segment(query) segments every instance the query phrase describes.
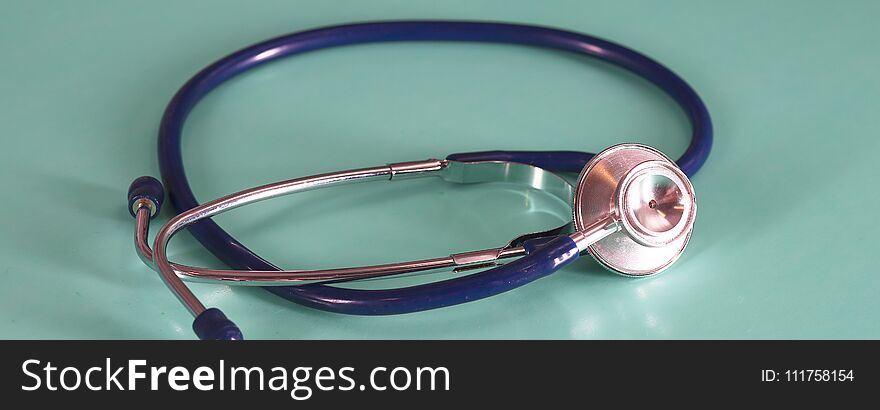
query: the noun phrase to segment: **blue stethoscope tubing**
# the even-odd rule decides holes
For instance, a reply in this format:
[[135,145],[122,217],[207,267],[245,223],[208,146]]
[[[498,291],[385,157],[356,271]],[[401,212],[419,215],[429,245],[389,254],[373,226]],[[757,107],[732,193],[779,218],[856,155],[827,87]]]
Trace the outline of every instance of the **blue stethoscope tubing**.
[[[692,140],[677,164],[688,176],[692,176],[705,162],[712,144],[712,127],[709,114],[702,100],[690,86],[672,71],[648,57],[620,45],[588,35],[539,26],[489,22],[443,21],[389,21],[340,25],[295,33],[264,41],[228,55],[199,72],[178,91],[165,110],[158,135],[158,152],[160,171],[172,205],[178,213],[199,206],[185,174],[181,150],[182,129],[189,112],[206,94],[227,80],[245,71],[278,59],[325,48],[365,43],[403,41],[453,41],[507,43],[562,50],[599,59],[624,68],[650,81],[669,95],[681,106],[691,123]],[[403,288],[376,290],[351,289],[322,284],[264,288],[276,295],[305,306],[332,312],[359,315],[391,315],[427,310],[481,299],[513,289],[554,272],[577,257],[576,247],[571,239],[563,235],[549,242],[526,243],[527,256],[493,269],[457,278]],[[261,270],[279,269],[250,250],[209,219],[188,227],[191,234],[222,262],[235,269]],[[526,163],[557,172],[579,172],[594,154],[574,151],[486,151],[449,155],[447,159],[463,161],[492,160]]]

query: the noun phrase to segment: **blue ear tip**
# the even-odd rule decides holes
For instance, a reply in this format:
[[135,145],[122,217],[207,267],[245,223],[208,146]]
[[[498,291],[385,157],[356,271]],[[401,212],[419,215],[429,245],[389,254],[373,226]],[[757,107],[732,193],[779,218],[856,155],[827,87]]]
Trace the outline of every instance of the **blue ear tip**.
[[241,331],[233,322],[228,319],[222,311],[216,308],[209,308],[197,316],[193,322],[192,328],[200,340],[244,340],[243,335]]
[[130,186],[128,192],[128,200],[129,210],[134,218],[136,210],[135,205],[137,201],[145,199],[151,203],[151,217],[158,214],[164,200],[164,188],[160,181],[153,177],[149,176],[141,176],[133,181]]

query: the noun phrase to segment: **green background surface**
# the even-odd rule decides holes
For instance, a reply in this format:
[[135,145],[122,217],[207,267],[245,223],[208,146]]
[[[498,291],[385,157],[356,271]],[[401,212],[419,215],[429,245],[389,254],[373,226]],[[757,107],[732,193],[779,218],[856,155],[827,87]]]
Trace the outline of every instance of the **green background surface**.
[[[704,97],[715,122],[716,142],[710,159],[693,180],[700,208],[692,243],[678,263],[657,278],[634,280],[612,275],[586,257],[555,275],[509,293],[467,305],[393,317],[352,317],[295,306],[260,289],[202,285],[192,287],[208,306],[219,306],[253,338],[880,338],[878,243],[880,91],[879,3],[870,1],[663,1],[448,2],[434,1],[239,1],[63,2],[6,0],[0,4],[0,257],[0,338],[191,338],[190,316],[132,250],[133,221],[125,209],[125,191],[133,177],[158,174],[154,139],[161,112],[177,88],[200,68],[236,49],[279,34],[346,22],[414,18],[496,20],[547,25],[589,33],[628,45],[661,61],[686,79]],[[400,43],[340,48],[297,57],[255,70],[217,89],[194,110],[186,129],[183,150],[194,193],[203,201],[258,184],[318,173],[486,149],[558,149],[596,151],[619,142],[646,142],[675,157],[688,145],[688,123],[671,100],[642,80],[601,63],[550,51],[512,46],[451,43]],[[217,222],[270,261],[289,268],[335,267],[427,257],[500,245],[519,233],[554,226],[567,218],[566,206],[545,195],[504,185],[464,187],[428,180],[344,187],[261,203],[219,217]],[[221,267],[186,232],[171,243],[172,260]],[[420,277],[367,282],[360,287],[387,287],[425,281]]]

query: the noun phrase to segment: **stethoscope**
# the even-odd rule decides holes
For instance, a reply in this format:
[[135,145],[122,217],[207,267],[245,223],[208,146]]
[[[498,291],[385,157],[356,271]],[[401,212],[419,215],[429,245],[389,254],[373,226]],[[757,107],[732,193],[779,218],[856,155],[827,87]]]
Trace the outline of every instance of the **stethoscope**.
[[[586,251],[609,270],[638,278],[662,271],[678,259],[690,238],[696,212],[695,194],[688,178],[704,164],[712,144],[712,127],[707,109],[695,91],[673,72],[653,60],[628,48],[592,36],[550,28],[506,23],[439,21],[395,21],[342,25],[289,34],[242,49],[203,69],[180,89],[166,108],[159,131],[159,165],[172,205],[178,213],[157,232],[151,249],[147,239],[150,220],[158,214],[164,199],[164,186],[153,177],[140,177],[129,187],[129,208],[136,221],[135,244],[143,261],[158,272],[165,283],[194,316],[193,328],[199,339],[242,339],[242,331],[217,308],[206,308],[183,281],[263,286],[272,293],[305,306],[333,312],[360,315],[387,315],[414,312],[474,301],[508,291],[560,270]],[[692,127],[692,141],[677,164],[656,149],[640,144],[619,144],[596,154],[572,151],[490,151],[449,155],[443,160],[433,159],[328,173],[274,183],[241,191],[203,204],[198,203],[185,176],[180,147],[182,129],[187,116],[196,103],[219,84],[244,71],[284,57],[333,46],[386,41],[463,41],[508,43],[551,48],[594,57],[623,67],[654,83],[672,97],[686,112]],[[321,270],[281,270],[245,247],[208,218],[244,205],[284,195],[348,183],[385,180],[402,180],[432,175],[456,183],[510,182],[541,190],[572,204],[573,222],[554,229],[518,236],[502,247],[402,263]],[[169,262],[166,249],[171,236],[187,227],[193,236],[233,270],[206,269]],[[396,289],[368,290],[332,286],[334,282],[446,269],[463,273],[451,279]],[[554,173],[579,172],[575,187]]]

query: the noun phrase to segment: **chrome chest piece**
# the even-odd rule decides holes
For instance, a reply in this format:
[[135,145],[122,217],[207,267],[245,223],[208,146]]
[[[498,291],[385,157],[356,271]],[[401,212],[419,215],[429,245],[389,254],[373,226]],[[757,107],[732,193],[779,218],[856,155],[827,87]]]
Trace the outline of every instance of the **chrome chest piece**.
[[[598,231],[596,235],[585,235],[580,238],[573,235],[573,239],[602,265],[615,272],[629,276],[645,276],[660,272],[676,261],[688,243],[696,214],[696,200],[692,186],[686,175],[666,156],[656,149],[641,144],[621,144],[609,148],[597,154],[586,166],[579,177],[574,196],[573,215],[576,230],[580,232]],[[594,239],[588,243],[586,236]]]

